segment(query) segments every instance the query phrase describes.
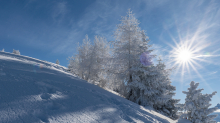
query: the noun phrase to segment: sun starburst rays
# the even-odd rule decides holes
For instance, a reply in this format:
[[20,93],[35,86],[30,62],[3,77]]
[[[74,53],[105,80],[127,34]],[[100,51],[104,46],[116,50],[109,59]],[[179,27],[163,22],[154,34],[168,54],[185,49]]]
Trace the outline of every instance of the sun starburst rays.
[[170,58],[170,62],[169,62],[172,66],[176,68],[175,75],[178,73],[180,73],[181,77],[181,84],[183,81],[184,77],[186,73],[191,76],[191,73],[194,71],[198,76],[201,80],[206,81],[201,77],[203,76],[199,73],[199,69],[204,69],[204,65],[200,65],[203,63],[211,63],[210,57],[217,57],[220,55],[216,55],[216,50],[213,52],[205,52],[205,49],[211,45],[211,43],[207,43],[206,40],[207,40],[207,36],[200,36],[201,31],[194,33],[194,35],[188,36],[187,35],[185,39],[179,37],[179,42],[176,41],[173,36],[170,35],[170,36],[173,41],[174,45],[167,43],[172,49],[169,56]]
[[[200,60],[201,61],[204,59],[200,59],[197,57],[198,51],[199,51],[204,48],[195,49],[197,48],[193,47],[191,46],[193,46],[191,42],[189,44],[189,41],[184,41],[186,42],[182,42],[179,44],[177,44],[176,48],[173,48],[172,52],[171,50],[171,54],[172,62],[174,62],[174,66],[178,65],[177,70],[178,72],[180,68],[181,70],[181,79],[184,76],[186,69],[189,74],[192,67],[194,71],[195,66],[199,66],[201,67],[196,61]],[[172,47],[174,47],[173,45]]]

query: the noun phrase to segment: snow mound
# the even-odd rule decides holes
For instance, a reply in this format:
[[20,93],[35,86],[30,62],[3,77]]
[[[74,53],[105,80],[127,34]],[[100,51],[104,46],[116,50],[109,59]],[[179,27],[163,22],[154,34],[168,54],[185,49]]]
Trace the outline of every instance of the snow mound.
[[25,123],[23,122],[31,123],[65,123],[69,122],[74,123],[74,122],[79,123],[90,122],[94,123],[98,122],[107,123],[125,123],[129,122],[148,123],[190,123],[188,120],[182,119],[178,121],[174,121],[156,112],[152,109],[148,107],[142,107],[119,96],[92,84],[78,78],[66,72],[66,68],[56,64],[24,56],[4,52],[0,52],[0,123]]

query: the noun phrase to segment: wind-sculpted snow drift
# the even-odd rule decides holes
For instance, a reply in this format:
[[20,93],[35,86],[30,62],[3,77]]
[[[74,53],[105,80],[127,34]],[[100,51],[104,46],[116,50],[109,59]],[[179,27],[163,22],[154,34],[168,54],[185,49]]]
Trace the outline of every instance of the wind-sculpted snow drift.
[[9,53],[0,52],[0,123],[40,123],[44,122],[47,123],[75,123],[73,122],[80,123],[94,123],[98,122],[105,123],[141,122],[146,123],[167,123],[172,122],[185,123],[190,122],[186,120],[174,121],[156,112],[150,108],[145,108],[129,101],[121,97],[92,84],[80,79],[73,75],[66,72],[66,68],[62,66],[55,64],[24,56],[17,55]]

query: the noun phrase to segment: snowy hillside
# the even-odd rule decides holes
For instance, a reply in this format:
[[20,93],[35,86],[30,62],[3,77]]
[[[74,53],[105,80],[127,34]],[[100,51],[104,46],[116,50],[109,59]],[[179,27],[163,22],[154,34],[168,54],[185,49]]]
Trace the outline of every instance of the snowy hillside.
[[145,108],[129,101],[121,97],[78,78],[66,72],[66,68],[56,64],[24,56],[16,55],[10,53],[0,52],[0,123],[40,123],[44,122],[57,123],[68,123],[73,122],[79,123],[88,122],[97,123],[95,122],[108,123],[139,122],[148,123],[170,123],[168,122],[177,123],[191,123],[187,120],[183,119],[180,121],[174,121],[156,112],[150,108]]

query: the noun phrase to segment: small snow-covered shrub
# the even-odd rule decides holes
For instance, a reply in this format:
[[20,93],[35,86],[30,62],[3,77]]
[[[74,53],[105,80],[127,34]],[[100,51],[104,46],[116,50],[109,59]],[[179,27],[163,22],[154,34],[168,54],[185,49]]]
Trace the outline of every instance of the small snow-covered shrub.
[[190,88],[188,88],[188,92],[184,91],[182,92],[187,95],[186,96],[185,102],[184,104],[180,104],[176,105],[181,111],[185,110],[185,114],[184,112],[182,116],[180,117],[185,118],[186,118],[192,122],[193,123],[215,123],[217,122],[212,120],[218,116],[216,115],[208,115],[219,109],[216,107],[212,108],[208,108],[212,105],[210,104],[209,104],[211,100],[212,96],[213,96],[218,92],[214,92],[211,94],[202,94],[201,91],[205,89],[197,89],[199,83],[195,83],[193,80],[190,84]]
[[17,54],[15,55],[20,55],[20,54],[19,50],[14,50],[14,48],[12,53]]
[[56,64],[58,64],[59,66],[60,63],[58,59],[56,60]]

